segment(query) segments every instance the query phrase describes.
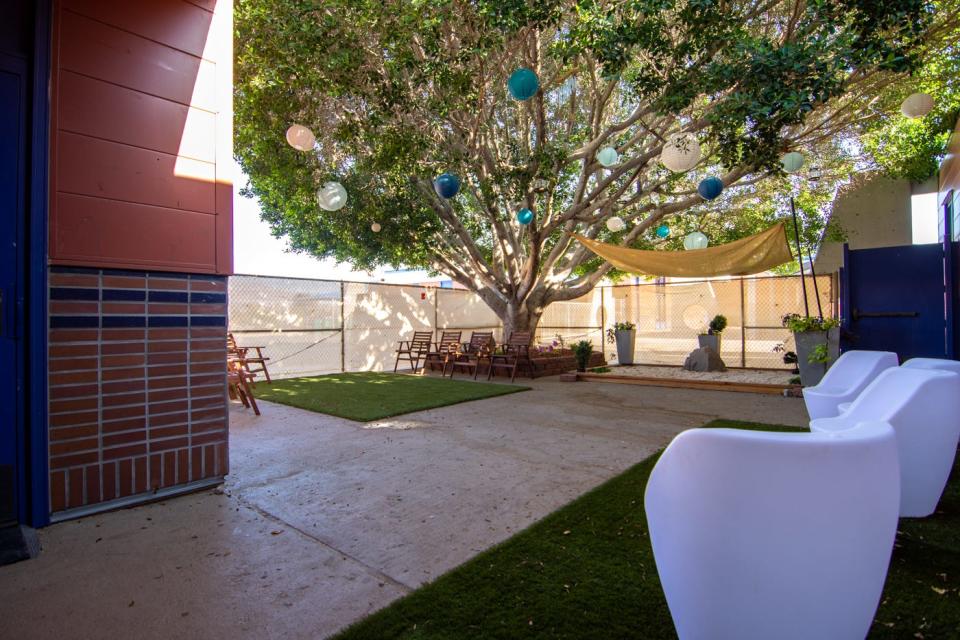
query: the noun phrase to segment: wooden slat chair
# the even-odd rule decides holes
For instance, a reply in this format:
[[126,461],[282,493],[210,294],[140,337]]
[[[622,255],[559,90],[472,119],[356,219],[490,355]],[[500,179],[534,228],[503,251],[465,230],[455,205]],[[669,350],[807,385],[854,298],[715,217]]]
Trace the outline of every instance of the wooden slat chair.
[[410,362],[414,373],[418,371],[418,365],[421,359],[425,359],[426,355],[429,353],[433,337],[433,331],[415,331],[413,339],[407,340],[400,340],[398,346],[396,353],[396,360],[394,370],[395,374],[398,368],[399,362],[403,360]]
[[453,378],[454,373],[458,367],[468,370],[473,370],[475,380],[479,372],[480,364],[486,360],[487,364],[495,347],[493,332],[472,332],[470,342],[462,344],[451,364],[451,370],[450,377]]
[[253,393],[251,388],[252,376],[245,368],[240,359],[228,359],[227,364],[228,394],[232,398],[238,398],[246,408],[252,408],[257,416],[261,415]]
[[[266,362],[271,358],[263,356],[262,352],[263,346],[252,346],[240,347],[237,343],[232,333],[227,333],[227,344],[228,358],[233,358],[239,360],[245,371],[251,375],[250,381],[253,382],[256,374],[262,373],[268,383],[272,383],[267,367]],[[256,351],[256,356],[250,354],[251,349]],[[258,366],[252,369],[251,365]]]
[[442,375],[446,375],[446,369],[449,362],[456,356],[458,349],[462,333],[461,331],[443,331],[440,342],[433,345],[430,351],[428,352],[424,361],[424,366],[437,364],[441,366]]
[[515,381],[516,371],[520,364],[525,364],[531,377],[533,377],[533,369],[529,351],[532,338],[531,332],[512,332],[511,336],[502,346],[500,352],[494,352],[490,357],[490,363],[488,375],[488,380],[492,378],[497,369],[508,369],[511,374],[511,382]]

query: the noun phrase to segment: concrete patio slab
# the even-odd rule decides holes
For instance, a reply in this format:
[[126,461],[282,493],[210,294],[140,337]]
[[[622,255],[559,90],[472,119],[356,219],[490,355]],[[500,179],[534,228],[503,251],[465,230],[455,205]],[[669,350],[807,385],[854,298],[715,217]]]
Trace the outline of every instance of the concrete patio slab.
[[[316,638],[326,636],[465,561],[663,447],[678,432],[718,417],[802,425],[807,417],[801,400],[758,395],[543,380],[530,383],[534,390],[368,423],[359,423],[264,402],[259,419],[235,406],[231,418],[231,473],[222,489],[48,527],[40,533],[44,551],[37,560],[0,568],[0,637],[38,638],[59,637],[114,638],[136,628],[138,637],[194,637]],[[107,580],[95,568],[110,565]]]

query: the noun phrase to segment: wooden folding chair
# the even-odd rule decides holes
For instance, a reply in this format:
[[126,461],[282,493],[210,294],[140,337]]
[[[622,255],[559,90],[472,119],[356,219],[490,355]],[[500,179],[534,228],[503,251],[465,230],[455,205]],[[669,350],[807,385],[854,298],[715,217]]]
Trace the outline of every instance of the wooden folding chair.
[[253,393],[251,387],[252,375],[247,371],[242,363],[239,359],[228,359],[227,364],[228,394],[232,398],[238,398],[246,408],[252,408],[257,416],[261,415]]
[[400,340],[396,353],[397,355],[394,370],[396,374],[400,360],[405,360],[411,363],[413,372],[417,373],[419,361],[425,357],[429,353],[433,337],[433,331],[415,331],[413,339],[407,340]]
[[[244,370],[251,375],[251,383],[257,373],[262,373],[268,383],[272,382],[265,362],[271,358],[263,356],[262,352],[263,346],[251,346],[239,347],[232,333],[227,333],[227,346],[228,356],[239,360]],[[255,350],[257,355],[254,356],[248,352]],[[251,368],[251,365],[258,365],[258,368]]]
[[511,382],[515,381],[516,371],[520,364],[525,364],[531,377],[533,377],[533,371],[532,362],[530,358],[529,349],[532,338],[531,332],[513,332],[510,337],[502,346],[501,350],[491,354],[488,376],[488,380],[492,378],[496,369],[508,369],[511,374]]
[[484,361],[488,362],[495,345],[493,332],[472,332],[470,343],[463,343],[451,363],[451,371],[450,375],[452,380],[455,370],[459,367],[469,370],[473,370],[475,380],[479,372],[480,364]]
[[440,342],[434,345],[427,354],[424,362],[424,366],[437,364],[441,365],[442,376],[446,374],[446,368],[451,359],[456,356],[462,332],[460,331],[443,331]]

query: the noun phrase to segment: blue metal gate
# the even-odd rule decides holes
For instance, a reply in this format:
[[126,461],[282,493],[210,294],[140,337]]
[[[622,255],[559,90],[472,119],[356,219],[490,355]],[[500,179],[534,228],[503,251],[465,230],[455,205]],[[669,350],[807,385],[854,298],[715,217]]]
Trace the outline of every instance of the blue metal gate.
[[843,320],[842,348],[895,351],[902,361],[914,357],[954,358],[948,327],[953,323],[946,293],[949,289],[949,278],[945,278],[945,260],[944,245],[928,244],[845,251],[843,269],[841,273],[841,312]]

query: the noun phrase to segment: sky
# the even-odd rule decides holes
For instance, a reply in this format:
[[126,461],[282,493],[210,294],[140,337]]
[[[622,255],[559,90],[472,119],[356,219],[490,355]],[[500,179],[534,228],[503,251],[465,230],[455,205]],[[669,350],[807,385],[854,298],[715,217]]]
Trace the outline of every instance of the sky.
[[273,237],[268,224],[260,219],[258,202],[254,199],[246,198],[239,193],[247,181],[238,164],[234,163],[234,273],[239,274],[280,276],[334,280],[369,281],[383,281],[397,283],[421,282],[435,280],[422,271],[397,272],[391,269],[381,270],[372,273],[354,270],[351,266],[328,259],[322,260],[308,254],[290,252],[286,239]]

